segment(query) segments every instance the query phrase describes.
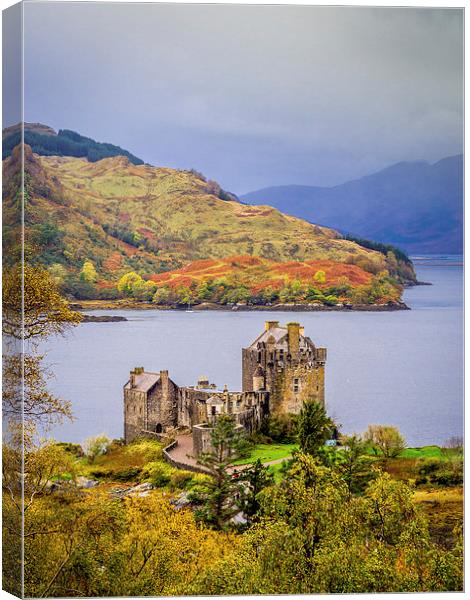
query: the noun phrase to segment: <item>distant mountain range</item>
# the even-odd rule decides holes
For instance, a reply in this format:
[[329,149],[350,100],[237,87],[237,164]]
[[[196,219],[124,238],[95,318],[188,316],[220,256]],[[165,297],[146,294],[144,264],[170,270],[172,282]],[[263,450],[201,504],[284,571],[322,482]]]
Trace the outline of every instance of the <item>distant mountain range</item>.
[[249,204],[274,206],[283,212],[356,236],[396,245],[411,253],[463,253],[463,154],[442,159],[433,165],[423,161],[398,163],[374,174],[333,187],[324,187],[289,185],[265,188],[242,195],[241,200]]

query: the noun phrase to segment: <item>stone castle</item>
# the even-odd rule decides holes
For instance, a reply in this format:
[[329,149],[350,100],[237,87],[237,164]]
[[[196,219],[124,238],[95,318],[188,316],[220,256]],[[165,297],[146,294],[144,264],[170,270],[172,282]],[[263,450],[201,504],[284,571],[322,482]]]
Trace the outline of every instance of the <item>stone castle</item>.
[[237,425],[250,432],[257,430],[263,418],[271,414],[298,413],[304,401],[314,400],[325,406],[324,373],[327,349],[316,347],[298,323],[289,323],[284,327],[277,321],[266,321],[264,330],[250,346],[242,349],[242,391],[219,390],[205,377],[201,377],[195,386],[181,387],[171,380],[167,371],[149,372],[139,367],[130,372],[130,377],[124,388],[124,436],[127,443],[140,436],[153,435],[177,428],[185,428],[192,431],[194,454],[198,454],[210,448],[210,431],[220,414],[231,414]]

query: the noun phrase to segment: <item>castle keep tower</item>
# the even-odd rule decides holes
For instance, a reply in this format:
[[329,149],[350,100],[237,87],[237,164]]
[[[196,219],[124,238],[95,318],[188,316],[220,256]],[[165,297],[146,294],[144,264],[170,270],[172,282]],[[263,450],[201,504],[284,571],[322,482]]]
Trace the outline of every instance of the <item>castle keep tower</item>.
[[124,436],[127,444],[139,436],[157,436],[175,428],[185,428],[193,431],[193,449],[196,456],[207,449],[212,428],[221,414],[231,415],[237,426],[249,432],[258,431],[264,418],[270,414],[289,413],[298,414],[304,401],[314,400],[325,406],[324,371],[326,356],[326,348],[316,348],[299,323],[288,323],[286,327],[280,326],[278,321],[266,321],[265,330],[249,347],[242,350],[243,391],[229,391],[226,385],[222,390],[202,375],[195,386],[180,387],[170,379],[168,371],[148,372],[142,367],[133,368],[124,387]]
[[326,348],[316,348],[311,339],[304,334],[304,329],[297,323],[293,322],[284,327],[280,326],[278,321],[266,321],[265,330],[248,348],[242,349],[242,377],[243,391],[254,391],[263,390],[269,392],[270,413],[299,413],[304,401],[314,400],[325,406],[325,392],[324,373],[326,354]]

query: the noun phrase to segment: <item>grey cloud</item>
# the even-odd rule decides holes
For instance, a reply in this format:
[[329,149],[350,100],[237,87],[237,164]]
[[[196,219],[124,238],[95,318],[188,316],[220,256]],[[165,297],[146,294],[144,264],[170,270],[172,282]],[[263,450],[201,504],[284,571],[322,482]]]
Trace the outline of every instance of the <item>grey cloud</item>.
[[122,145],[151,163],[197,168],[239,194],[257,187],[288,183],[334,184],[401,160],[425,159],[432,160],[462,151],[463,13],[460,9],[347,8],[276,6],[239,6],[60,3],[27,3],[25,8],[26,118],[77,130],[85,134]]

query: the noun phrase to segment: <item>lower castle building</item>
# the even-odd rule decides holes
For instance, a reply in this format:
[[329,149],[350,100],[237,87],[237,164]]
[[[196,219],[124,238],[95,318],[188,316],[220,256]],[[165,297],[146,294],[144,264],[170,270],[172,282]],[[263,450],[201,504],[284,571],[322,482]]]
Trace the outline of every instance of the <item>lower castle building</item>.
[[266,321],[264,330],[249,347],[242,349],[242,391],[219,390],[204,377],[200,377],[196,386],[180,387],[170,379],[168,371],[148,372],[141,366],[131,371],[129,380],[124,387],[124,436],[127,443],[140,436],[159,434],[177,428],[185,428],[192,431],[195,455],[209,449],[211,428],[221,413],[231,415],[239,426],[249,432],[257,430],[264,418],[272,414],[298,413],[304,401],[314,400],[325,406],[324,373],[327,349],[316,347],[298,323],[290,323],[283,327],[276,321]]

